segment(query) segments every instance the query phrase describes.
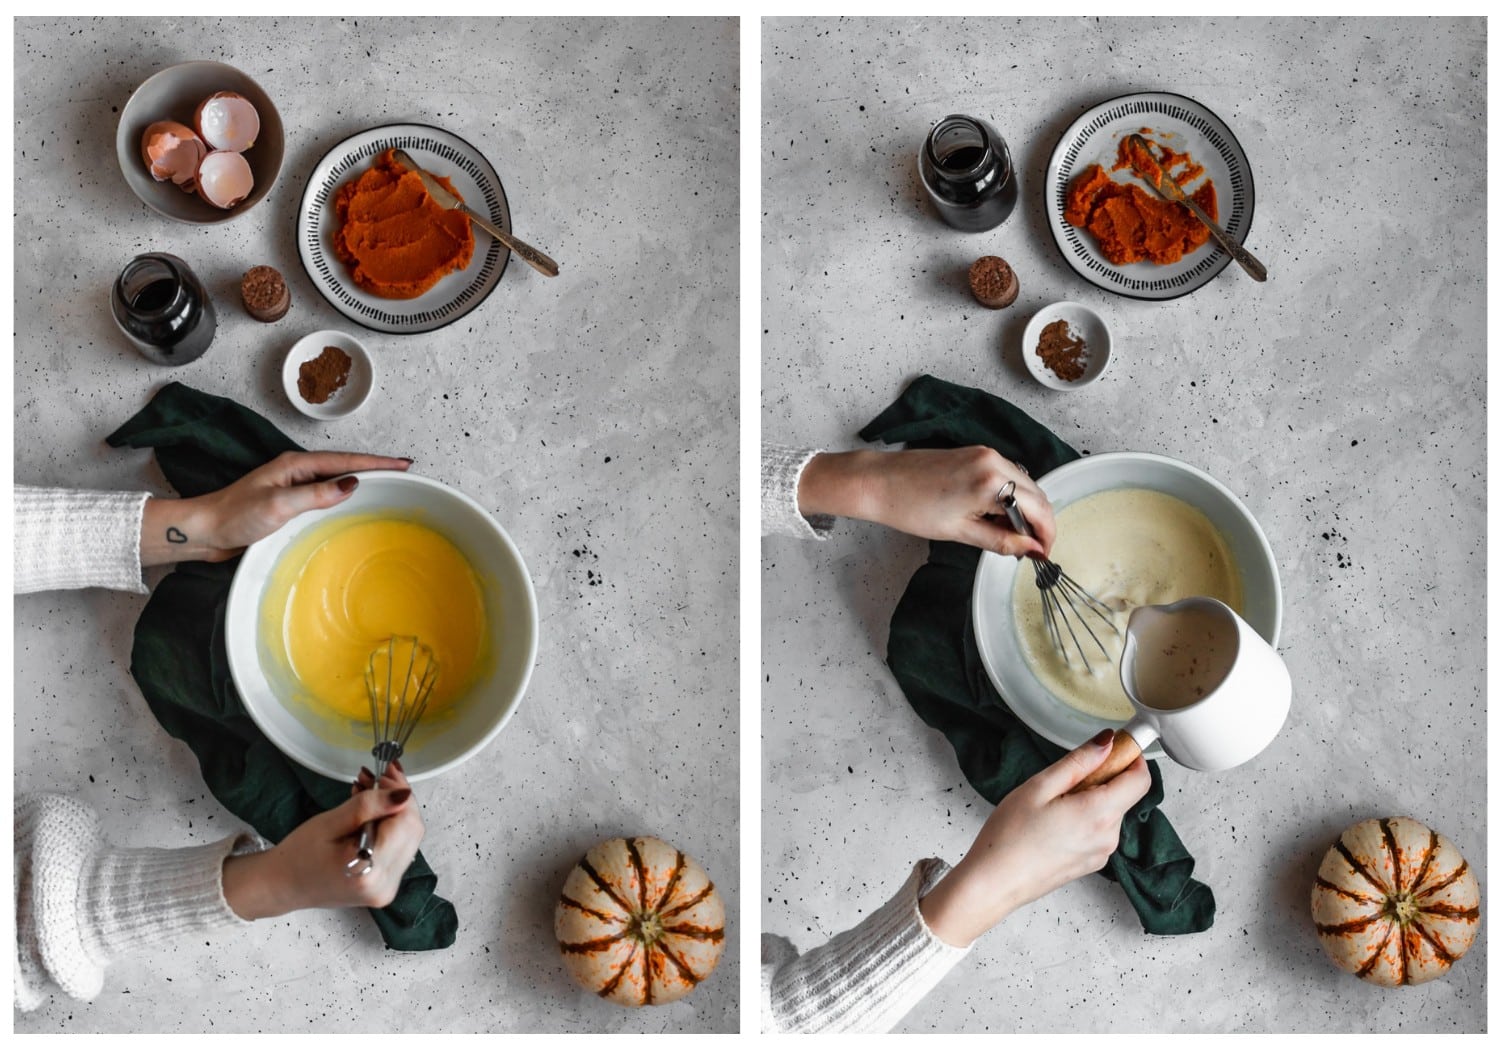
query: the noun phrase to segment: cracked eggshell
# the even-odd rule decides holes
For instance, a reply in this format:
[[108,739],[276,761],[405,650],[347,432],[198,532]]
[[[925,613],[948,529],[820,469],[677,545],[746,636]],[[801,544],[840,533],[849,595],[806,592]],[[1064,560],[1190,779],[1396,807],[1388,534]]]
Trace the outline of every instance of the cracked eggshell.
[[195,188],[196,174],[201,161],[208,151],[200,138],[187,126],[174,121],[157,121],[148,126],[142,136],[141,155],[152,177],[159,182],[170,180],[186,192],[192,192]]
[[239,152],[225,150],[217,150],[207,154],[199,164],[197,178],[197,193],[207,202],[215,207],[228,210],[244,200],[254,187],[254,178],[249,164]]
[[203,141],[213,150],[242,152],[253,147],[260,130],[260,119],[256,108],[243,95],[230,91],[221,91],[202,101],[195,110],[194,125]]

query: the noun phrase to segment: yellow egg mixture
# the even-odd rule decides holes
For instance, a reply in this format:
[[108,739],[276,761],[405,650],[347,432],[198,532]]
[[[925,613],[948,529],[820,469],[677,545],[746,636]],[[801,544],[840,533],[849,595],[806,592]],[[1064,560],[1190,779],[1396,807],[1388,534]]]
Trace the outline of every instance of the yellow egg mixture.
[[1057,515],[1057,536],[1049,557],[1083,588],[1109,607],[1118,634],[1110,634],[1091,613],[1088,620],[1107,651],[1107,656],[1079,629],[1093,672],[1086,671],[1070,638],[1067,664],[1055,648],[1045,629],[1040,596],[1030,566],[1021,565],[1012,592],[1012,611],[1023,655],[1040,682],[1059,699],[1084,713],[1108,720],[1127,721],[1134,712],[1120,682],[1119,666],[1129,612],[1140,606],[1166,604],[1191,596],[1213,596],[1243,615],[1243,583],[1222,537],[1202,512],[1175,497],[1145,489],[1115,489],[1091,495],[1066,506]]
[[455,545],[432,529],[412,521],[369,515],[336,519],[312,529],[291,545],[277,563],[262,603],[263,634],[274,656],[287,664],[309,699],[329,713],[368,724],[370,711],[364,675],[371,651],[394,634],[414,635],[431,647],[441,670],[424,718],[442,711],[466,691],[484,655],[487,628],[482,588],[474,570]]

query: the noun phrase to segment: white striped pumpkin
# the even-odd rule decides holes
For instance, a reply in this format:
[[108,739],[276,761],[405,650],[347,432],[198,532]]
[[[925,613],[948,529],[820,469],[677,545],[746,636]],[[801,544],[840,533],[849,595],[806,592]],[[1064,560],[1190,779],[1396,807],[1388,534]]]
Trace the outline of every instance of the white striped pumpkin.
[[566,880],[555,915],[555,931],[568,970],[579,983],[602,997],[626,1006],[661,1005],[685,996],[714,970],[724,949],[725,914],[722,902],[710,878],[693,859],[659,839],[650,837],[615,838],[593,847]]
[[1410,817],[1365,820],[1346,829],[1324,857],[1312,892],[1312,914],[1320,941],[1336,965],[1369,982],[1389,987],[1422,983],[1443,976],[1474,942],[1480,922],[1480,895],[1477,879],[1455,846],[1442,835]]

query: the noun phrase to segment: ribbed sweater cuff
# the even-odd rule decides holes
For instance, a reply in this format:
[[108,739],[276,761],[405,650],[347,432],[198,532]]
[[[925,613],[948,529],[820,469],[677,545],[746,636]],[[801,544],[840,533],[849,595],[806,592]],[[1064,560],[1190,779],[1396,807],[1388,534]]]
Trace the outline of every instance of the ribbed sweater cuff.
[[91,587],[146,593],[140,562],[141,521],[147,493],[84,491],[17,486],[14,491],[15,501],[14,569],[16,593]]
[[784,1031],[887,1033],[970,949],[951,946],[936,936],[921,917],[918,902],[949,870],[947,863],[932,857],[918,863],[898,894],[856,926],[808,953],[778,974],[772,990],[776,1027]]
[[260,847],[254,836],[242,834],[200,846],[175,849],[104,849],[95,857],[80,886],[80,912],[86,917],[81,928],[89,954],[104,963],[144,947],[170,942],[184,934],[249,924],[234,913],[223,896],[222,875],[224,861],[230,854]]
[[763,443],[761,463],[762,535],[786,535],[809,539],[825,539],[836,519],[827,515],[804,516],[798,509],[798,488],[801,474],[809,461],[822,450],[816,449],[796,449],[770,443]]

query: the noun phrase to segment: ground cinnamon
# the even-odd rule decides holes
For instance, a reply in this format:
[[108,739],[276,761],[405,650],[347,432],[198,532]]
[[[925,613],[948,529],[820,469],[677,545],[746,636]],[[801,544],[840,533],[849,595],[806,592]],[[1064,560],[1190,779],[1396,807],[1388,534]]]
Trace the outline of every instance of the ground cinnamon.
[[1088,348],[1084,339],[1073,334],[1066,320],[1059,319],[1046,325],[1042,330],[1036,352],[1045,366],[1063,381],[1072,382],[1082,377],[1087,368],[1088,360]]
[[303,399],[310,404],[323,404],[348,382],[352,362],[350,358],[341,348],[327,345],[317,357],[301,363],[298,374],[298,390]]

